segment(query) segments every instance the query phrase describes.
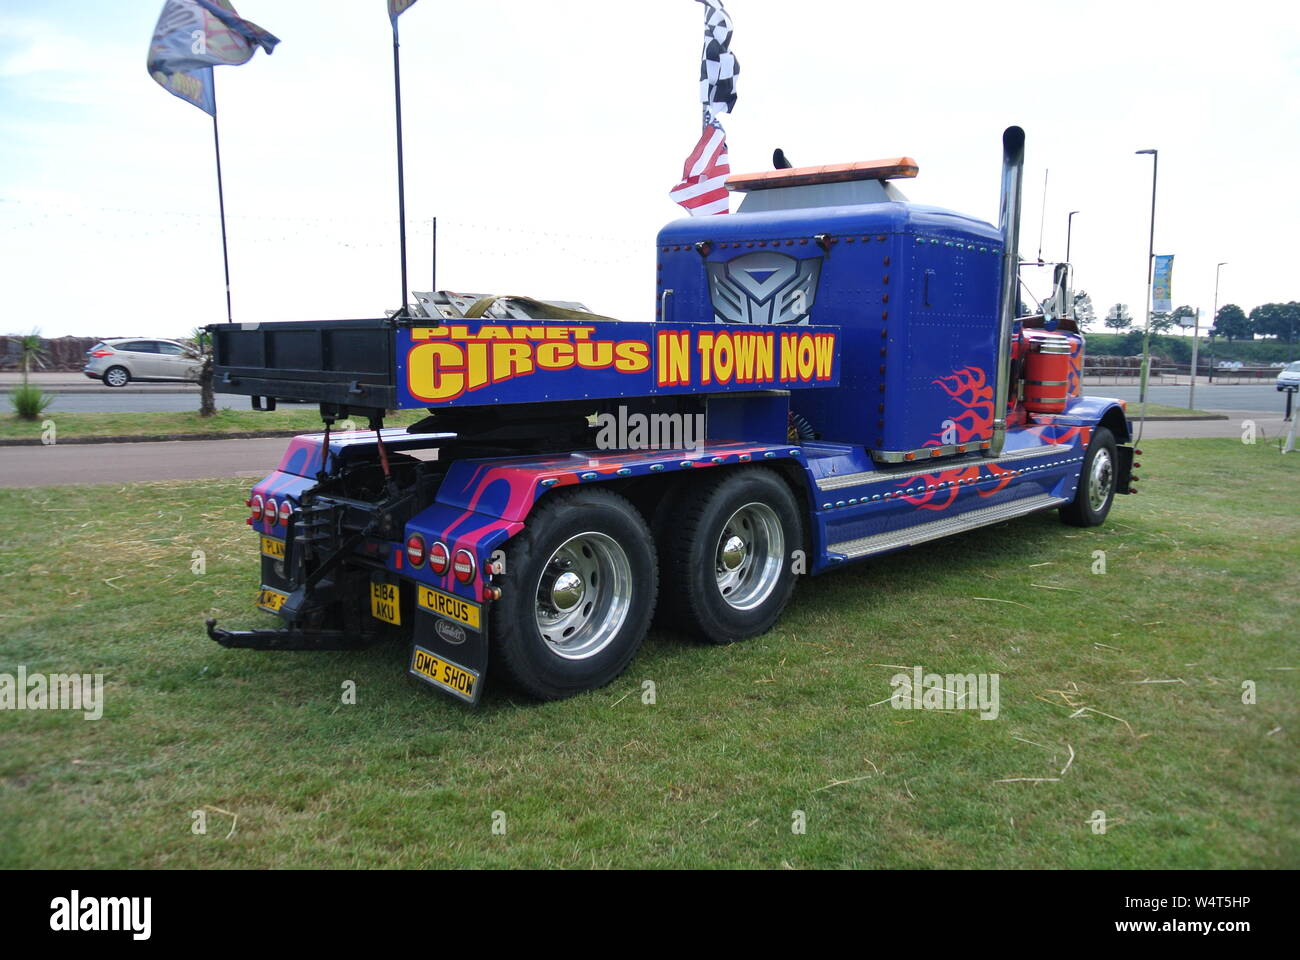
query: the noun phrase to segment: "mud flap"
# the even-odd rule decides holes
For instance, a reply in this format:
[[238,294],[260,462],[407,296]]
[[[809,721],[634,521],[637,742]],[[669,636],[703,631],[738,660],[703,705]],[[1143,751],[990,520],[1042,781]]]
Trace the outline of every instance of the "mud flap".
[[488,607],[424,585],[417,585],[414,637],[409,673],[433,687],[470,704],[476,704],[481,697],[488,660],[487,629]]
[[1116,448],[1117,456],[1115,488],[1117,494],[1128,494],[1134,492],[1132,485],[1132,474],[1135,451],[1133,447],[1120,445]]

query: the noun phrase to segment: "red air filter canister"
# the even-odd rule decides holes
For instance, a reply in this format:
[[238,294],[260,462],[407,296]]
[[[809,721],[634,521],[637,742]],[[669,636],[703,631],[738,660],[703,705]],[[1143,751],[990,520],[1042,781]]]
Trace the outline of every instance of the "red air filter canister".
[[1070,377],[1072,368],[1072,358],[1082,345],[1077,338],[1065,333],[1056,333],[1035,329],[1026,329],[1023,333],[1026,348],[1023,352],[1024,408],[1028,411],[1038,413],[1064,413],[1071,391]]

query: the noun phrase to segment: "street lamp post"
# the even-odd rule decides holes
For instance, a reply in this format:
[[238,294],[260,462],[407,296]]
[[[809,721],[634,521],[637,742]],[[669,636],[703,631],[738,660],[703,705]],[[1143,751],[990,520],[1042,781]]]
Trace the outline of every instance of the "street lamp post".
[[1198,305],[1195,315],[1191,362],[1191,374],[1189,388],[1189,398],[1188,409],[1195,410],[1194,400],[1198,361],[1199,327],[1200,308]]
[[1215,328],[1217,325],[1217,316],[1219,293],[1219,284],[1221,269],[1222,266],[1227,265],[1228,262],[1219,262],[1216,266],[1216,279],[1214,301],[1214,312],[1211,318],[1210,339],[1210,365],[1208,373],[1208,382],[1213,383],[1213,341]]
[[1145,403],[1146,399],[1149,370],[1149,345],[1153,290],[1154,236],[1154,226],[1156,206],[1156,190],[1158,170],[1158,149],[1142,149],[1134,152],[1139,155],[1150,154],[1153,158],[1153,172],[1148,265],[1148,290],[1145,328],[1143,342],[1143,353],[1141,373],[1139,402]]
[[1067,246],[1065,259],[1068,264],[1070,261],[1071,236],[1072,230],[1072,217],[1081,211],[1075,210],[1069,212],[1067,220]]

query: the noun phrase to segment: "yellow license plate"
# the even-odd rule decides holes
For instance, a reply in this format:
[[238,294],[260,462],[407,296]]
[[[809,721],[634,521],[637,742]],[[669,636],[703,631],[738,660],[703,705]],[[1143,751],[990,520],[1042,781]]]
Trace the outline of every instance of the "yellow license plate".
[[273,612],[278,612],[281,608],[288,598],[287,594],[274,590],[262,587],[256,604],[259,608]]
[[414,651],[411,667],[412,672],[458,697],[473,702],[479,677],[476,673],[444,660],[417,646]]
[[418,601],[420,606],[434,613],[440,614],[475,630],[480,630],[481,614],[479,605],[426,586],[418,586]]
[[276,559],[283,560],[285,557],[285,547],[284,542],[275,538],[265,536],[261,536],[260,540],[261,544],[261,551],[262,555]]
[[381,582],[371,582],[371,606],[372,616],[382,621],[396,625],[400,625],[399,589],[397,585]]

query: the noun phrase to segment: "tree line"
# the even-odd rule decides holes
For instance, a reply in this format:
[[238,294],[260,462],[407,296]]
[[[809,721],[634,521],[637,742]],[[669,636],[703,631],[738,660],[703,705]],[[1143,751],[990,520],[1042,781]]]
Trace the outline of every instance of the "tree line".
[[[1226,304],[1219,309],[1212,324],[1202,323],[1202,329],[1208,328],[1209,336],[1232,340],[1252,340],[1256,338],[1270,338],[1278,342],[1293,343],[1300,341],[1300,302],[1292,301],[1285,303],[1267,303],[1256,306],[1248,314],[1237,304]],[[1194,307],[1183,305],[1168,313],[1152,313],[1151,328],[1153,333],[1169,333],[1177,325],[1185,333],[1191,331],[1196,324]],[[1122,333],[1142,324],[1132,315],[1127,304],[1115,303],[1102,320],[1104,327],[1116,333]],[[1074,297],[1076,317],[1082,329],[1087,330],[1097,319],[1090,297],[1084,290]]]

